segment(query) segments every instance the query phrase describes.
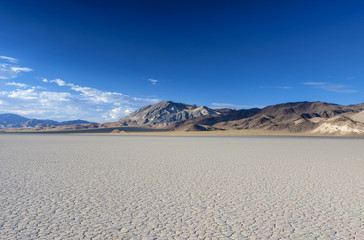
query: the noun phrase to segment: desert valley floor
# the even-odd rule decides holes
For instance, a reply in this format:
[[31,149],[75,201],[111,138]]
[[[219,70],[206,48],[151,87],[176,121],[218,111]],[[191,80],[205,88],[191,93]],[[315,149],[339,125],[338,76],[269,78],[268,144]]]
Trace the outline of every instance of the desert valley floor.
[[43,134],[0,134],[0,239],[149,239],[364,239],[364,139],[268,137],[193,137],[149,136],[110,136]]

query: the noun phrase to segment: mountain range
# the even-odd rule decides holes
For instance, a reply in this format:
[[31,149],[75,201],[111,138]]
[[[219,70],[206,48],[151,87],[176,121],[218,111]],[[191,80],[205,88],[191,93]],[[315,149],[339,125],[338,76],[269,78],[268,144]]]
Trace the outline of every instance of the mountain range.
[[292,102],[268,106],[261,109],[257,108],[239,110],[226,108],[218,109],[214,109],[204,106],[199,106],[169,101],[162,101],[156,104],[146,106],[115,122],[97,124],[80,120],[64,122],[58,122],[50,120],[43,120],[29,119],[13,114],[0,114],[0,127],[4,128],[15,127],[21,128],[32,127],[37,127],[37,130],[60,130],[93,129],[111,129],[129,127],[138,127],[152,129],[160,129],[174,131],[198,131],[259,129],[273,131],[281,131],[294,133],[325,134],[345,135],[348,134],[364,134],[364,103],[353,105],[340,105],[331,103],[319,102]]
[[[300,133],[304,132],[317,133],[337,133],[341,134],[356,133],[364,133],[364,103],[355,105],[343,105],[321,102],[296,102],[279,104],[266,107],[262,109],[257,108],[236,110],[237,109],[212,109],[202,106],[191,105],[169,101],[162,101],[162,102],[144,107],[119,120],[118,123],[124,126],[140,126],[156,128],[168,128],[175,131],[194,131],[227,130],[260,129],[276,131],[284,131]],[[104,127],[109,124],[103,124]]]
[[6,113],[4,114],[0,114],[0,129],[13,128],[38,128],[49,127],[64,126],[68,125],[85,124],[90,124],[90,122],[82,120],[63,121],[61,122],[51,120],[29,119],[25,117],[15,114],[10,113]]
[[177,123],[184,122],[188,120],[204,116],[219,114],[219,112],[204,106],[199,107],[195,105],[189,105],[182,103],[177,103],[169,101],[162,101],[161,103],[146,106],[138,110],[119,120],[120,123],[124,125],[143,125],[163,127],[168,127],[173,123]]

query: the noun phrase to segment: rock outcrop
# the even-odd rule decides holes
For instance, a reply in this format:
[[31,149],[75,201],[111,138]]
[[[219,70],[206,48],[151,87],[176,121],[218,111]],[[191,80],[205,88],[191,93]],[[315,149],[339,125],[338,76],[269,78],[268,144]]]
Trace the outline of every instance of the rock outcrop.
[[149,105],[142,108],[119,120],[122,125],[129,125],[151,126],[166,127],[171,125],[171,123],[178,122],[183,122],[187,120],[203,116],[211,115],[220,113],[204,106],[199,107],[195,105],[190,105],[182,103],[177,103],[170,101],[163,101],[153,105]]

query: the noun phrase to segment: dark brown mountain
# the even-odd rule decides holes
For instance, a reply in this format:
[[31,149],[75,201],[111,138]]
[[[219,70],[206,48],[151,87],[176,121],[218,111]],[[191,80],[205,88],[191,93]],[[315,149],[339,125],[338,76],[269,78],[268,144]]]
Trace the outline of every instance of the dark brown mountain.
[[357,113],[364,110],[364,104],[352,105],[345,106],[341,105],[321,102],[296,102],[292,103],[287,103],[269,106],[264,108],[256,114],[250,117],[237,120],[221,122],[213,125],[214,127],[226,129],[256,129],[279,130],[287,130],[293,132],[302,132],[311,130],[319,126],[324,121],[337,115],[346,114]]
[[[255,108],[251,109],[243,109],[239,110],[229,109],[216,109],[214,110],[220,114],[215,114],[207,115],[187,120],[178,124],[175,125],[177,125],[175,129],[176,131],[187,129],[189,125],[203,125],[212,126],[218,123],[244,119],[251,117],[257,114],[261,111],[261,109]],[[222,129],[217,126],[216,129]]]
[[122,119],[118,122],[123,125],[134,126],[166,127],[176,131],[207,131],[211,130],[252,129],[281,130],[293,132],[304,132],[311,131],[321,125],[327,120],[339,115],[349,116],[364,110],[364,104],[352,105],[345,106],[336,104],[321,102],[295,102],[279,104],[266,107],[262,109],[257,108],[236,110],[232,109],[212,109],[205,107],[201,107],[168,101],[163,101],[157,104],[146,106]]

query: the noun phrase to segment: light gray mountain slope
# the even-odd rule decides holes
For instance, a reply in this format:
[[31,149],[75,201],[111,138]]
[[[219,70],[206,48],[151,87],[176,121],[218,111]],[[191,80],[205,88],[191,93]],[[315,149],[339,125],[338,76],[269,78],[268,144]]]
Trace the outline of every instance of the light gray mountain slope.
[[162,127],[167,126],[175,122],[182,122],[194,118],[209,115],[216,114],[220,113],[216,111],[204,106],[199,107],[195,105],[190,105],[182,103],[177,103],[170,101],[163,101],[153,105],[149,105],[142,108],[119,120],[120,123],[124,125],[139,125],[158,126]]

